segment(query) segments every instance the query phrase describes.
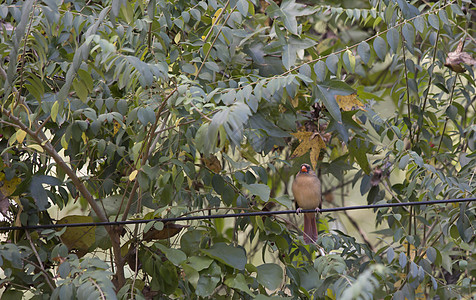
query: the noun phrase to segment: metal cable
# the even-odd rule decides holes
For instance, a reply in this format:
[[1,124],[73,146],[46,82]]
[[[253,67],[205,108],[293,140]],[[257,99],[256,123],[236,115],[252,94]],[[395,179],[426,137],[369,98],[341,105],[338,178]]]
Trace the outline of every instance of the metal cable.
[[[62,228],[67,227],[107,226],[121,225],[136,224],[140,224],[152,222],[172,222],[181,221],[200,220],[224,218],[229,218],[253,216],[280,215],[281,214],[294,214],[298,212],[295,210],[284,210],[282,211],[262,211],[226,214],[194,216],[190,216],[170,218],[141,219],[135,220],[100,222],[80,223],[58,224],[37,225],[17,226],[12,226],[0,227],[0,231],[26,230]],[[342,207],[319,209],[320,214],[321,213],[342,211],[351,210],[372,209],[408,206],[459,203],[476,201],[476,198],[463,198],[461,199],[454,199],[412,202],[384,203],[381,204],[365,205]],[[301,213],[310,212],[316,212],[316,210],[310,209],[302,210]]]

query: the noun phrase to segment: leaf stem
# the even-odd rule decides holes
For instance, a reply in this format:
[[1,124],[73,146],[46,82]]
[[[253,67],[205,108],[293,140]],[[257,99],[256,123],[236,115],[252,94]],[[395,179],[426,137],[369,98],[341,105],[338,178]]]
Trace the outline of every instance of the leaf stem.
[[400,28],[400,34],[402,41],[403,58],[404,72],[405,83],[406,87],[407,107],[408,124],[407,124],[409,131],[409,133],[410,145],[413,146],[413,141],[412,126],[411,117],[412,113],[411,108],[411,102],[410,91],[408,81],[408,72],[406,62],[406,52],[405,47],[406,41],[404,37],[402,32],[402,28]]
[[[198,70],[196,75],[194,76],[194,80],[196,80],[210,54],[213,47],[221,33],[224,26],[227,22],[229,19],[232,13],[236,8],[236,6],[235,6],[225,20],[219,30],[205,56]],[[225,11],[230,2],[230,0],[228,0],[216,20],[215,24],[217,24],[219,20]],[[212,26],[205,40],[205,43],[213,28],[213,26]]]
[[[438,147],[436,152],[439,153],[442,143],[442,142],[446,129],[449,120],[449,116],[447,115],[445,119],[445,121],[441,134],[441,136]],[[449,99],[449,102],[447,106],[445,111],[452,105],[454,98],[453,98],[456,82],[456,80],[458,76],[458,74],[456,74],[454,78],[454,79],[451,92]],[[435,157],[435,163],[436,161],[436,155]]]
[[31,249],[35,256],[38,262],[41,272],[45,278],[48,285],[51,289],[53,291],[56,287],[55,283],[54,282],[50,276],[48,276],[48,274],[45,270],[44,266],[40,257],[37,251],[35,246],[32,241],[31,237],[28,231],[29,230],[25,230],[25,233],[31,247]]

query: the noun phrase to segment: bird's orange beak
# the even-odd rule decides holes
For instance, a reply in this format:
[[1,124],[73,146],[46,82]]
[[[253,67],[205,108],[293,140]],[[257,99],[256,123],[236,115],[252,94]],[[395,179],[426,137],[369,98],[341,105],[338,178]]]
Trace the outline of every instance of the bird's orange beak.
[[302,165],[304,166],[301,166],[301,172],[306,173],[309,171],[307,170],[306,166]]

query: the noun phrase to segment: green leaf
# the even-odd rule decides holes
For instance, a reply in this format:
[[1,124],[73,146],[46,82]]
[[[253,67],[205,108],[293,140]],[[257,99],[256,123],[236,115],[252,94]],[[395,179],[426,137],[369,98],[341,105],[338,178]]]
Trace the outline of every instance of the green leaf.
[[428,21],[430,25],[431,26],[435,29],[438,30],[439,28],[439,19],[437,15],[431,14],[429,15],[428,16]]
[[248,8],[249,4],[247,0],[238,0],[236,4],[239,12],[241,13],[243,17],[246,17],[248,14]]
[[282,268],[278,265],[273,263],[267,263],[257,267],[257,281],[262,285],[269,290],[273,291],[280,287],[282,283],[283,279],[283,272]]
[[[209,131],[209,132],[213,129],[217,131],[222,124],[227,134],[234,146],[239,145],[243,139],[243,135],[244,123],[248,121],[249,116],[251,115],[251,111],[248,105],[242,102],[236,101],[231,107],[227,107],[222,110],[218,112],[213,116]],[[210,141],[213,139],[209,139]]]
[[246,254],[245,250],[243,248],[235,247],[231,246],[224,243],[218,243],[207,249],[202,249],[201,251],[208,256],[217,260],[229,266],[239,270],[244,270],[247,261]]
[[32,177],[30,185],[30,191],[32,196],[35,200],[37,206],[40,211],[46,210],[50,205],[45,188],[44,189],[43,184],[47,184],[57,186],[62,183],[60,180],[54,177],[45,175],[36,175]]
[[407,262],[407,258],[404,252],[401,252],[399,256],[399,264],[402,269],[406,266]]
[[[396,53],[397,51],[400,38],[400,36],[398,32],[395,28],[391,28],[387,33],[387,40],[393,53]],[[375,44],[374,45],[375,47]]]
[[4,300],[19,300],[23,299],[24,292],[16,290],[10,289],[6,289],[2,294],[2,295],[1,299]]
[[233,104],[234,101],[235,103],[236,95],[236,89],[235,91],[234,89],[229,91],[221,97],[221,99],[225,105],[229,105]]
[[207,268],[212,264],[213,260],[207,257],[199,256],[191,256],[193,257],[189,257],[186,263],[189,266],[198,272],[203,270]]
[[221,69],[220,68],[215,62],[211,61],[207,61],[206,63],[205,61],[205,66],[209,69],[216,72],[220,72]]
[[212,178],[212,186],[215,191],[219,194],[222,195],[226,184],[223,178],[223,177],[218,174],[214,174]]
[[115,18],[119,15],[119,14],[121,7],[126,4],[127,1],[125,0],[113,0],[112,3],[111,13],[114,19]]
[[206,240],[206,231],[198,229],[194,230],[193,230],[185,232],[182,236],[180,241],[181,249],[184,252],[188,255],[191,255],[198,252],[200,249],[202,240]]
[[371,170],[370,165],[368,161],[367,154],[367,147],[365,147],[361,144],[359,145],[357,144],[357,140],[354,139],[350,142],[349,147],[349,151],[351,155],[355,158],[362,169],[366,174],[370,174]]
[[337,72],[337,67],[339,59],[338,58],[335,54],[331,54],[326,60],[326,64],[328,68],[331,73],[336,74]]
[[230,205],[232,204],[236,197],[236,193],[233,188],[228,185],[225,185],[222,194],[222,199],[225,204],[229,206]]
[[293,207],[293,200],[290,199],[289,196],[285,195],[278,197],[274,199],[277,202],[287,208],[290,209]]
[[221,279],[222,271],[217,263],[213,262],[208,269],[204,270],[200,273],[200,277],[197,283],[196,294],[201,297],[207,297],[211,295],[214,291],[218,283]]
[[373,44],[374,48],[375,51],[378,57],[382,60],[384,60],[386,56],[387,52],[387,44],[384,39],[379,36],[378,35],[375,39]]
[[16,18],[20,17],[20,21],[16,24],[12,39],[13,45],[11,52],[9,53],[10,59],[9,61],[6,79],[4,83],[4,90],[2,94],[7,96],[10,95],[11,90],[14,85],[13,82],[16,78],[15,73],[17,69],[18,56],[18,52],[21,46],[21,42],[24,37],[27,26],[31,21],[30,16],[34,0],[28,0],[21,4],[21,15],[17,14]]
[[283,47],[282,61],[285,68],[288,70],[292,67],[294,66],[296,59],[296,48],[291,44],[285,44]]
[[321,60],[315,63],[313,70],[314,68],[314,73],[316,74],[318,81],[324,81],[326,77],[326,71],[327,73],[326,65],[324,61]]
[[329,80],[316,84],[315,88],[315,92],[317,97],[316,101],[318,99],[322,101],[331,115],[338,123],[342,123],[342,118],[339,106],[335,98],[336,95],[349,95],[355,92],[352,88],[345,83],[341,81],[337,80]]
[[193,8],[189,10],[190,14],[195,20],[200,21],[201,19],[201,14],[199,10],[195,8]]
[[243,274],[239,272],[236,276],[227,278],[224,283],[231,288],[233,288],[241,291],[246,293],[251,296],[255,296],[254,295],[249,288],[245,278]]
[[400,160],[398,166],[401,170],[404,170],[408,164],[410,157],[411,156],[407,154],[403,156]]
[[86,60],[89,55],[91,39],[92,36],[96,34],[99,26],[104,23],[104,19],[110,11],[109,7],[103,9],[92,26],[90,26],[86,32],[84,41],[74,52],[73,60],[69,67],[65,78],[65,82],[57,94],[57,99],[60,105],[59,106],[60,112],[62,111],[64,102],[69,92],[74,79],[77,72],[81,66],[81,63]]
[[387,253],[387,262],[390,264],[393,260],[395,257],[395,253],[393,248],[391,247],[389,247]]
[[353,73],[355,70],[355,63],[356,61],[354,56],[350,50],[346,50],[342,56],[343,61],[345,66],[349,72]]
[[418,9],[411,4],[409,3],[405,0],[397,0],[397,3],[400,8],[405,19],[410,19],[418,15],[419,13]]
[[266,202],[269,201],[269,198],[271,190],[270,187],[264,184],[249,184],[249,185],[244,183],[243,186],[251,192],[252,194],[260,197],[262,201]]
[[360,43],[357,48],[357,51],[363,62],[366,64],[369,62],[371,54],[370,51],[370,47],[367,42],[364,41]]
[[430,261],[430,262],[434,263],[435,262],[437,257],[437,253],[435,249],[433,247],[429,247],[426,252],[427,257]]
[[412,47],[413,49],[413,45],[415,41],[415,34],[413,26],[409,23],[407,23],[403,26],[402,31],[402,33],[406,41],[408,47]]
[[147,126],[149,123],[152,124],[155,122],[155,114],[151,107],[142,107],[138,109],[138,111],[137,116],[140,122],[145,126]]
[[73,299],[73,284],[69,283],[68,285],[67,283],[62,285],[59,288],[59,295],[60,299]]
[[169,261],[173,263],[176,266],[178,266],[184,262],[187,258],[185,253],[179,249],[169,248],[159,243],[156,243],[157,248],[161,250],[165,255]]
[[462,11],[460,6],[458,4],[454,4],[454,3],[450,5],[451,9],[456,15],[463,16],[465,15],[463,11]]
[[88,94],[87,88],[82,81],[76,79],[76,80],[73,81],[73,87],[75,91],[77,96],[81,99],[82,102],[86,103]]
[[182,69],[185,73],[194,74],[197,70],[195,66],[191,64],[187,63],[186,63],[182,65]]

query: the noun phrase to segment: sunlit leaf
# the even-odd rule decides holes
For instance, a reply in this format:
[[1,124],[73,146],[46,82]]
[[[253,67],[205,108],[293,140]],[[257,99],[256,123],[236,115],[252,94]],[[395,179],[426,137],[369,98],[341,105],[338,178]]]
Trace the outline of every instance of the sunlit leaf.
[[336,100],[340,108],[345,111],[349,111],[359,109],[363,109],[363,103],[359,100],[357,99],[357,95],[355,94],[352,94],[344,96],[340,95],[336,95]]
[[202,249],[202,252],[208,256],[217,260],[229,266],[239,270],[243,270],[245,266],[247,260],[245,251],[243,248],[231,246],[224,243],[218,243],[207,249]]
[[[65,233],[61,236],[61,240],[69,247],[67,248],[71,250],[73,249],[77,251],[78,257],[81,257],[88,253],[90,247],[94,244],[95,240],[95,231],[94,226],[83,226],[79,227],[67,227]],[[69,215],[57,221],[57,224],[86,223],[92,223],[93,219],[91,216]]]
[[316,168],[318,159],[319,159],[320,153],[323,148],[324,150],[326,146],[320,134],[311,132],[300,131],[295,133],[290,133],[294,136],[299,139],[300,143],[298,147],[296,148],[290,158],[294,158],[300,156],[301,156],[310,151],[310,157],[313,168]]

